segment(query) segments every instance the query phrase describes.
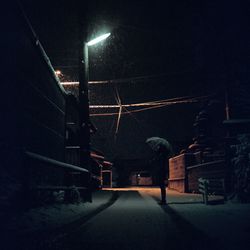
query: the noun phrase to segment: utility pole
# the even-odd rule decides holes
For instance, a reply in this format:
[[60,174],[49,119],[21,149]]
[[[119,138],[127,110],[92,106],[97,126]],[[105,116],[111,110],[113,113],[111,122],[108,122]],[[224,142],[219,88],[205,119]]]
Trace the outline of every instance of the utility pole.
[[87,19],[86,17],[87,13],[86,6],[83,8],[81,1],[79,1],[79,11],[78,15],[79,21],[79,43],[78,47],[79,61],[79,131],[80,129],[79,138],[80,150],[79,154],[80,160],[80,167],[87,169],[90,173],[88,177],[88,181],[87,185],[89,190],[87,199],[92,202],[91,193],[91,176],[92,168],[91,170],[90,151],[90,128],[89,105],[88,82],[89,79],[88,58],[88,49],[86,41],[87,41],[88,29]]
[[90,165],[90,128],[89,107],[88,84],[88,51],[86,43],[82,40],[79,51],[80,56],[79,63],[79,111],[80,141],[80,166],[87,169],[91,172]]

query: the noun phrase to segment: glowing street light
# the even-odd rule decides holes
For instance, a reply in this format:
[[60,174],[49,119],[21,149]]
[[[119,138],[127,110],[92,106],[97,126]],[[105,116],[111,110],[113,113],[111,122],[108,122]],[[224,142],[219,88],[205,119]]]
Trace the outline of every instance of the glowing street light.
[[104,40],[111,35],[111,33],[108,33],[104,34],[88,42],[87,41],[87,46],[91,46],[96,44]]
[[80,164],[81,166],[86,168],[86,166],[91,173],[90,154],[90,124],[91,124],[89,116],[89,99],[88,92],[89,72],[89,68],[88,47],[92,46],[104,40],[109,37],[112,33],[106,33],[94,39],[87,42],[84,42],[83,61],[84,65],[84,75],[82,69],[80,69],[79,76],[79,92],[80,114]]

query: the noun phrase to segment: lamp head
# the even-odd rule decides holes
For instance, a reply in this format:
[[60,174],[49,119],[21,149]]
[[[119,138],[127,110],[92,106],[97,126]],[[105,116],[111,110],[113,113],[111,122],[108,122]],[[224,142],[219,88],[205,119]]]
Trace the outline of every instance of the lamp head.
[[108,33],[104,34],[88,42],[87,41],[87,46],[92,46],[100,42],[105,39],[111,35],[111,33]]

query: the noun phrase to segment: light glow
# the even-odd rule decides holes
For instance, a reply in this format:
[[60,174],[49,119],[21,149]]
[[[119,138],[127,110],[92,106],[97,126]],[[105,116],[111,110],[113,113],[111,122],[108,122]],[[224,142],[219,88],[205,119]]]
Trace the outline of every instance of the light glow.
[[111,33],[108,33],[104,34],[88,42],[87,43],[88,46],[91,46],[96,44],[105,39],[111,35]]
[[62,72],[60,70],[56,70],[55,73],[57,76],[62,75]]

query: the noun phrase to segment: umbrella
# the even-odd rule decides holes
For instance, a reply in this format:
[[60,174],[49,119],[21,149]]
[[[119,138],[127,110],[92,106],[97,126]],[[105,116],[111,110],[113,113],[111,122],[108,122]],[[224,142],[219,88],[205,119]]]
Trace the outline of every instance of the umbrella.
[[165,139],[158,137],[151,137],[147,139],[146,142],[151,148],[153,151],[157,152],[161,146],[162,146],[170,152],[172,152],[172,148],[170,143]]

